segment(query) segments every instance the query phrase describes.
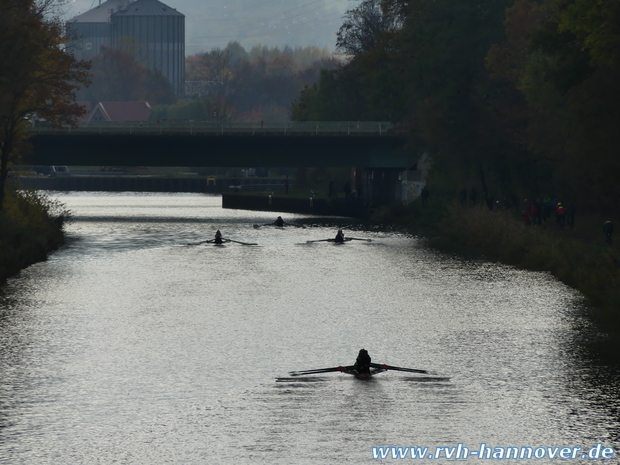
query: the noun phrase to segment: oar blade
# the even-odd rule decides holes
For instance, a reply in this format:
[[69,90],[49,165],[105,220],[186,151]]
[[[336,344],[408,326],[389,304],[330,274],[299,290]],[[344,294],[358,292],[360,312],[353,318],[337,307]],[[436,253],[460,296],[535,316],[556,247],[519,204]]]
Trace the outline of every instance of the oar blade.
[[225,240],[231,242],[238,243],[244,245],[259,245],[256,243],[248,243],[240,241],[230,239],[226,238]]
[[187,243],[183,245],[189,246],[193,246],[200,245],[204,243],[208,243],[213,241],[206,240],[204,241],[202,241],[194,243]]
[[316,374],[332,372],[345,372],[353,368],[353,366],[340,366],[336,367],[332,367],[319,369],[306,370],[293,372],[289,372],[289,376],[303,376],[312,374]]
[[392,366],[384,364],[380,364],[372,363],[369,365],[374,368],[381,368],[387,371],[388,370],[399,371],[415,373],[427,374],[430,373],[426,370],[417,369],[400,367]]

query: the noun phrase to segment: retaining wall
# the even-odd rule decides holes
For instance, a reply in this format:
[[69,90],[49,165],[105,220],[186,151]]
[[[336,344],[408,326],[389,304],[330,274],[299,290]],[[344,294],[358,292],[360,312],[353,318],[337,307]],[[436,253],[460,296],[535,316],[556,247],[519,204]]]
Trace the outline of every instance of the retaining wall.
[[357,198],[318,199],[310,198],[289,197],[284,194],[266,195],[246,195],[239,193],[222,193],[222,207],[232,209],[240,209],[260,211],[268,211],[333,216],[364,217],[368,216],[369,212],[359,204]]

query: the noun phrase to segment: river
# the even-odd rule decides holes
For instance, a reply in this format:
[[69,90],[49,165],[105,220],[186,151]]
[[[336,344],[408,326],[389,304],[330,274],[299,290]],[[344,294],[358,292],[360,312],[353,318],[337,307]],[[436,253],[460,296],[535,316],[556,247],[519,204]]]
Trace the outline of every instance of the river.
[[[252,227],[273,221],[277,213],[223,210],[219,195],[181,194],[71,193],[54,195],[74,213],[66,245],[45,262],[35,264],[8,281],[0,293],[0,464],[375,464],[372,447],[429,447],[424,459],[413,463],[440,463],[460,443],[471,452],[488,446],[498,455],[506,447],[528,448],[542,458],[507,460],[468,458],[472,463],[558,463],[559,448],[570,447],[571,463],[619,463],[620,397],[618,366],[596,350],[601,339],[588,318],[583,296],[546,273],[524,271],[496,263],[438,252],[428,247],[423,239],[391,230],[365,227],[344,219],[324,219],[282,214],[284,219],[306,227]],[[428,370],[428,375],[389,370],[365,382],[337,372],[291,379],[289,371],[353,364],[359,348],[367,348],[374,362]],[[367,240],[339,244],[306,241],[332,238],[340,226],[348,236]],[[211,238],[218,228],[228,238],[257,245],[198,243]]]

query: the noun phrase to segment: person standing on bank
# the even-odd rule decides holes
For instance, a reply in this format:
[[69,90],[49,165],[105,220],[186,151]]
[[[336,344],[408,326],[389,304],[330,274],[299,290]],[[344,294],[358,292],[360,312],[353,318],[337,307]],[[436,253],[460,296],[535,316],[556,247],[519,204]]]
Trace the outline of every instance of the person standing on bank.
[[612,234],[614,230],[614,226],[612,222],[609,220],[604,223],[604,225],[603,230],[606,236],[606,242],[610,245],[612,245]]
[[421,192],[420,196],[422,201],[422,205],[425,206],[427,205],[427,201],[430,193],[426,186],[421,190]]

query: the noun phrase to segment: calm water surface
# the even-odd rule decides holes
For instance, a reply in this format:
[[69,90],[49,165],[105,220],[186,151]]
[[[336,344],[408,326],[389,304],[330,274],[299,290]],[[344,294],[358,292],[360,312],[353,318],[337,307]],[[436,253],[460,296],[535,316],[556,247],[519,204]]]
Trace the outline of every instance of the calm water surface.
[[[560,446],[590,448],[598,443],[615,448],[615,460],[576,459],[568,463],[619,463],[620,406],[617,367],[601,363],[585,342],[598,337],[586,319],[582,296],[545,273],[533,273],[491,263],[442,254],[427,248],[422,240],[399,233],[344,227],[348,236],[373,239],[340,245],[305,242],[333,237],[338,226],[307,217],[283,214],[285,220],[301,222],[308,228],[252,228],[273,220],[278,214],[221,209],[221,197],[189,194],[135,194],[77,193],[56,196],[74,212],[75,220],[68,228],[68,244],[44,263],[35,264],[7,283],[0,295],[0,464],[373,464],[371,446],[465,446],[476,451],[480,445],[531,447]],[[431,370],[430,376],[388,371],[366,382],[335,373],[279,382],[289,371],[352,364],[363,346],[376,362]],[[227,237],[259,246],[195,244],[211,237],[218,228]],[[471,463],[566,463],[558,459],[494,461],[469,458]],[[435,458],[413,463],[444,463]]]

